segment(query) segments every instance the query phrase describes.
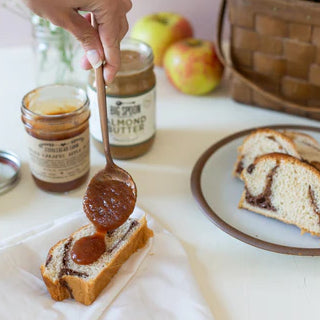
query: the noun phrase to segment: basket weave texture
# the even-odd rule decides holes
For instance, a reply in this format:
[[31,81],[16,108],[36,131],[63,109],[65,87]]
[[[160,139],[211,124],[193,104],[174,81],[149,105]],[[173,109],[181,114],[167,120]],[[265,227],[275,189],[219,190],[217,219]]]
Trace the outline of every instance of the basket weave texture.
[[[271,100],[264,95],[251,88],[237,77],[233,76],[231,93],[234,99],[240,102],[291,113],[320,120],[320,4],[299,0],[228,0],[229,18],[231,25],[231,46],[230,51],[233,67],[252,82],[257,84],[265,90],[279,97],[283,100],[290,101],[302,106],[302,108],[288,108],[280,101]],[[310,107],[313,111],[307,111]]]

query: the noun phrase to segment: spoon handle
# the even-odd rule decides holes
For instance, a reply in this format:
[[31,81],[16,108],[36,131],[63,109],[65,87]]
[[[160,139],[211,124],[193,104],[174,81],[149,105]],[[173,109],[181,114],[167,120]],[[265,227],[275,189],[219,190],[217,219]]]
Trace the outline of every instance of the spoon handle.
[[[100,123],[102,134],[103,143],[104,149],[107,165],[113,165],[113,160],[111,154],[109,142],[108,122],[107,113],[106,92],[105,88],[105,84],[103,74],[103,63],[101,66],[95,69],[95,77],[96,81],[97,95],[99,111]],[[91,12],[91,22],[93,27],[97,30],[97,23],[95,17]]]

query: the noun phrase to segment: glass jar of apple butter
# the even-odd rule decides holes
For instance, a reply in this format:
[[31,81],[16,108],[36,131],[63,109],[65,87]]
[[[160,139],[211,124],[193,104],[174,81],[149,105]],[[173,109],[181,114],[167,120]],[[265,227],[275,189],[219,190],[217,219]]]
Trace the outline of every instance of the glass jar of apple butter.
[[23,97],[21,110],[22,114],[22,121],[28,134],[27,137],[27,142],[29,153],[29,162],[32,175],[37,186],[46,191],[57,192],[64,192],[69,191],[78,187],[85,182],[88,176],[90,163],[89,160],[89,118],[90,114],[89,105],[89,101],[84,90],[73,86],[65,85],[50,85],[34,89]]
[[[153,68],[153,56],[152,49],[146,44],[137,40],[126,38],[120,43],[121,57],[121,65],[113,83],[106,87],[107,101],[107,107],[109,136],[112,156],[118,159],[127,159],[137,157],[145,153],[150,149],[154,142],[156,129],[155,118],[155,90],[156,80]],[[103,153],[102,136],[100,126],[97,98],[94,73],[90,73],[87,91],[90,101],[91,114],[90,123],[90,132],[93,138],[94,145]]]

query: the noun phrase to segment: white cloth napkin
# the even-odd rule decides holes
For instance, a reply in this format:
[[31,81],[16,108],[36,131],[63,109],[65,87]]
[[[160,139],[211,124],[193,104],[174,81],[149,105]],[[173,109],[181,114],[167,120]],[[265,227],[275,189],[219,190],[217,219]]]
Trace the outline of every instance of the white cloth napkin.
[[[70,299],[58,302],[51,299],[42,280],[39,268],[46,258],[49,248],[61,239],[65,238],[81,226],[88,223],[83,212],[78,212],[34,229],[0,243],[0,319],[21,320],[82,319],[86,320],[105,319],[135,319],[144,320],[157,319],[161,320],[192,319],[200,320],[205,319],[213,319],[212,315],[201,295],[192,274],[185,251],[177,239],[160,225],[147,214],[148,225],[154,232],[154,236],[145,248],[141,249],[130,257],[92,305],[85,306]],[[137,207],[132,215],[139,216],[145,213]]]

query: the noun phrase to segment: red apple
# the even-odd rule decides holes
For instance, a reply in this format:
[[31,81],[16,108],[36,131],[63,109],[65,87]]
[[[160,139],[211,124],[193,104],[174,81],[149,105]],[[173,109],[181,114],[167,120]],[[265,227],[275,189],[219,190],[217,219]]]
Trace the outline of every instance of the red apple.
[[168,47],[175,42],[185,38],[192,37],[193,33],[191,25],[186,18],[178,14],[169,12],[162,12],[154,14],[148,15],[135,22],[131,32],[131,37],[145,42],[150,45],[153,50],[155,66],[163,66],[163,57]]
[[200,95],[205,94],[213,90],[219,83],[221,79],[223,71],[223,67],[215,52],[214,44],[212,42],[198,39],[189,38],[175,43],[166,51],[164,59],[164,67],[167,75],[171,82],[176,88],[184,93],[195,95]]

